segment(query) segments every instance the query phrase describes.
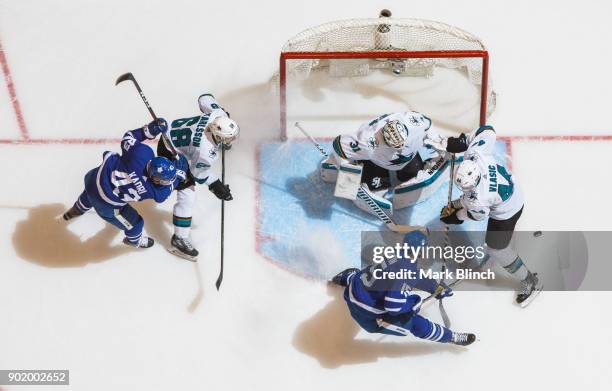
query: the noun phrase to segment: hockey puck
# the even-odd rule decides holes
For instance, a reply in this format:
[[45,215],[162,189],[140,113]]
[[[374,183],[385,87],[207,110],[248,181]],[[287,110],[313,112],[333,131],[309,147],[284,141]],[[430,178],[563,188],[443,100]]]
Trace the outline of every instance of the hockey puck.
[[535,231],[533,234],[534,237],[538,237],[542,236],[542,231]]

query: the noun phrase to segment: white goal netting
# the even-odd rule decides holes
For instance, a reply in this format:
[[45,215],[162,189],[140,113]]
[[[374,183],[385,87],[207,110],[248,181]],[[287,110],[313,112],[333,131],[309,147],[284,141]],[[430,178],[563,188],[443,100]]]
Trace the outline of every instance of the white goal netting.
[[[327,23],[304,31],[291,38],[282,49],[280,73],[275,76],[281,90],[281,129],[285,127],[284,111],[291,106],[293,97],[287,94],[288,102],[284,101],[285,90],[290,83],[298,84],[306,80],[315,78],[317,74],[324,74],[327,79],[349,78],[353,80],[381,72],[396,80],[408,78],[434,79],[438,72],[450,70],[460,75],[472,85],[478,100],[477,117],[480,122],[494,110],[496,97],[489,80],[488,69],[488,55],[485,45],[475,36],[461,29],[439,22],[425,20],[384,17],[380,18],[352,19]],[[391,83],[379,78],[378,85],[390,85]],[[414,93],[406,89],[411,96],[407,101],[413,102]],[[447,81],[438,81],[438,89]],[[448,90],[457,89],[447,83]],[[482,97],[486,97],[484,104],[480,103]],[[342,90],[343,84],[335,89]],[[401,83],[395,82],[394,87]]]

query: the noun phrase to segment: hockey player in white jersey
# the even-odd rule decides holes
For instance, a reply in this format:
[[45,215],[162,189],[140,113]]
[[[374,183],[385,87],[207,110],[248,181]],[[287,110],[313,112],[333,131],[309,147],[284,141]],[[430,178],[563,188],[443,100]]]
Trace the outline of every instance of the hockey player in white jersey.
[[[329,157],[321,163],[321,173],[323,180],[330,182],[337,181],[336,194],[346,172],[357,173],[357,178],[361,177],[359,183],[366,184],[364,188],[381,207],[391,209],[391,203],[384,195],[388,190],[396,189],[406,183],[411,184],[405,190],[417,189],[421,192],[438,178],[445,168],[444,161],[445,153],[438,159],[431,159],[424,161],[419,153],[432,133],[438,139],[438,132],[432,128],[432,121],[423,114],[411,111],[383,115],[360,126],[357,133],[337,136],[332,143],[333,150]],[[424,194],[420,193],[411,202],[399,202],[399,207],[409,206],[424,198]],[[361,200],[356,199],[356,205],[368,211]],[[394,198],[393,205],[398,205]],[[344,197],[354,199],[354,197]]]
[[530,271],[516,251],[509,246],[517,222],[522,214],[524,203],[523,193],[506,167],[497,163],[493,154],[496,140],[496,133],[492,126],[482,126],[468,136],[462,134],[458,137],[443,138],[434,147],[453,153],[464,153],[464,160],[456,170],[454,183],[464,194],[442,209],[440,219],[447,224],[461,224],[466,220],[480,221],[488,218],[487,232],[485,240],[490,258],[501,266],[515,278],[521,281],[521,287],[516,296],[516,302],[523,307],[529,304],[543,287],[536,274]]
[[[198,104],[202,114],[187,118],[177,119],[171,122],[170,137],[177,150],[186,157],[189,163],[189,171],[186,178],[177,188],[177,200],[173,210],[173,216],[174,234],[171,240],[171,247],[167,250],[176,255],[195,262],[199,253],[193,246],[190,237],[193,210],[196,199],[195,184],[208,185],[210,191],[214,193],[217,198],[228,201],[233,199],[229,186],[222,183],[220,179],[213,173],[212,168],[218,157],[222,147],[228,149],[239,136],[239,126],[219,104],[212,94],[203,94],[198,99]],[[159,142],[157,147],[158,155],[169,157],[173,156],[165,146],[163,142]]]

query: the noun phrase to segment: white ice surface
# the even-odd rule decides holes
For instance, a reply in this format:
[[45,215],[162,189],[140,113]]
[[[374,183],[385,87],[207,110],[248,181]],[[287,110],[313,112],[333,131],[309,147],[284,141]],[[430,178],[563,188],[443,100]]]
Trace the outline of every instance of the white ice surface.
[[[373,16],[386,6],[399,16],[433,19],[460,26],[482,38],[490,48],[495,86],[500,95],[493,123],[503,135],[560,134],[611,134],[609,115],[612,88],[609,16],[612,10],[609,1],[438,1],[434,2],[336,1],[287,2],[234,0],[225,2],[196,1],[0,1],[0,34],[30,134],[34,138],[120,137],[123,131],[148,121],[147,113],[131,87],[112,85],[116,77],[127,70],[135,73],[158,114],[170,117],[195,114],[197,95],[211,90],[242,126],[243,138],[228,155],[228,180],[236,197],[226,208],[226,271],[221,293],[213,288],[218,270],[219,202],[201,188],[195,219],[194,239],[202,253],[199,267],[170,256],[161,245],[146,251],[127,251],[119,244],[120,236],[89,215],[67,226],[55,220],[81,191],[84,171],[98,164],[102,151],[116,145],[0,145],[0,163],[5,170],[0,202],[0,368],[70,368],[72,390],[195,390],[430,389],[516,390],[521,389],[609,389],[610,293],[544,293],[525,311],[513,306],[511,293],[459,293],[446,305],[456,329],[476,331],[480,340],[467,350],[404,338],[370,336],[356,329],[337,292],[277,268],[255,252],[255,143],[278,136],[277,106],[266,83],[277,67],[278,52],[287,38],[310,26],[342,18]],[[520,229],[610,229],[609,190],[610,142],[515,142],[513,168],[526,193],[527,204]],[[148,229],[163,244],[170,234],[171,202],[161,206],[141,205]],[[0,84],[0,138],[15,138],[19,132],[4,84]],[[437,320],[436,308],[423,310]],[[6,390],[31,390],[39,388],[25,386]]]

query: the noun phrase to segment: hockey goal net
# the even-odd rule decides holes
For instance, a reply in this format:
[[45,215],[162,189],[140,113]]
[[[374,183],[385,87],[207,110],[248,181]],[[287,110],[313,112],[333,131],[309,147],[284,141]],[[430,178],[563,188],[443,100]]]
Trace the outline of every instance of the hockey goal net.
[[[495,107],[495,94],[489,87],[489,56],[484,44],[475,36],[463,30],[443,23],[425,20],[392,18],[389,11],[383,10],[379,18],[341,20],[321,25],[304,31],[290,39],[281,50],[279,73],[276,77],[279,86],[281,139],[286,140],[289,135],[288,129],[293,121],[313,118],[326,107],[327,112],[321,115],[322,121],[335,119],[351,104],[346,93],[352,84],[365,100],[361,99],[355,105],[361,108],[372,108],[371,102],[378,98],[392,100],[392,104],[380,103],[379,113],[366,113],[371,116],[390,111],[411,110],[421,111],[451,128],[466,130],[483,123]],[[426,90],[436,90],[424,99],[430,104],[420,105],[418,97]],[[323,94],[340,94],[332,103],[326,103]],[[303,110],[297,114],[287,114],[292,105]],[[449,72],[456,78],[463,79],[458,83],[449,81]],[[290,94],[290,88],[301,88],[302,93]],[[468,120],[462,119],[455,124],[452,117],[464,117],[471,116]],[[448,107],[460,101],[463,107],[457,108]],[[446,119],[443,111],[451,112]],[[369,86],[365,82],[368,78],[372,79]],[[464,93],[466,86],[473,90]],[[312,80],[318,83],[313,89]]]

